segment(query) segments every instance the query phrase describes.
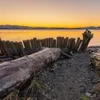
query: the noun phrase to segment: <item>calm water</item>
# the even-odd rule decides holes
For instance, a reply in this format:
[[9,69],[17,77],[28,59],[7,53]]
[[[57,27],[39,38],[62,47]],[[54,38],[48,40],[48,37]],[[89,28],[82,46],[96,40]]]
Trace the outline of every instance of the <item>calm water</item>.
[[[41,38],[53,37],[56,38],[58,36],[71,37],[75,37],[75,38],[79,37],[82,38],[82,33],[86,30],[0,30],[0,35],[1,39],[5,40],[16,41],[21,41],[26,39],[30,39],[34,37]],[[94,35],[94,37],[91,42],[90,45],[100,45],[100,30],[91,30]]]

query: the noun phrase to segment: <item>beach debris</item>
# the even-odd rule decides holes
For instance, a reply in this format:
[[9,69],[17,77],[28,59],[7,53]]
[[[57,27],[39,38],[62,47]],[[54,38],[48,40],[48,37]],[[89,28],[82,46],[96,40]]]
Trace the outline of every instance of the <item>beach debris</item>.
[[62,51],[61,54],[61,58],[71,58],[72,56],[71,55],[66,53]]

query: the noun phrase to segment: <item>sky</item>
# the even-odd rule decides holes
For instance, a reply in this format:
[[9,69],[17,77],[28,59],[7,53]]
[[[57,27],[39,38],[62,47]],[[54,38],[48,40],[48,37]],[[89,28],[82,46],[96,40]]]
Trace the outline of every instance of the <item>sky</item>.
[[76,27],[93,26],[100,26],[100,0],[0,0],[0,25],[10,24],[11,25],[20,25],[38,27],[36,26],[51,27]]

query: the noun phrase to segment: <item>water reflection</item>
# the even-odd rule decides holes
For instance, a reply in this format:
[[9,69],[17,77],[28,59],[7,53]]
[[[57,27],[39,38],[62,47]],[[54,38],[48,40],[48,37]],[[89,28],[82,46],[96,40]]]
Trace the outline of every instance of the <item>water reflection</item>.
[[[86,30],[0,30],[0,37],[4,40],[17,41],[21,41],[26,39],[30,39],[34,37],[40,38],[44,38],[51,37],[56,38],[58,36],[70,37],[71,38],[72,37],[77,38],[78,37],[82,38],[82,33]],[[92,30],[92,33],[94,33],[94,37],[90,43],[90,45],[100,45],[100,33],[99,35],[100,31],[100,30]]]

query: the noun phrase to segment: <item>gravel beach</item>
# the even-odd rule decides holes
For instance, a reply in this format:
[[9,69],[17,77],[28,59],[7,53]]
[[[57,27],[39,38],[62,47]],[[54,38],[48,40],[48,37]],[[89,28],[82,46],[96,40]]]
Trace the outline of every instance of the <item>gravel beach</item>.
[[[47,85],[47,86],[43,91],[44,95],[39,95],[33,99],[32,100],[100,100],[100,99],[93,99],[96,97],[94,97],[95,95],[93,90],[95,83],[96,85],[99,81],[100,83],[100,78],[95,74],[93,69],[91,68],[90,63],[91,65],[89,54],[90,53],[86,52],[84,53],[77,53],[73,54],[72,58],[70,59],[66,59],[57,61],[53,66],[50,66],[53,68],[50,68],[44,71],[40,76],[40,80],[42,83]],[[87,96],[91,99],[84,99],[86,97],[84,96]],[[80,98],[84,97],[83,99],[82,99]]]

